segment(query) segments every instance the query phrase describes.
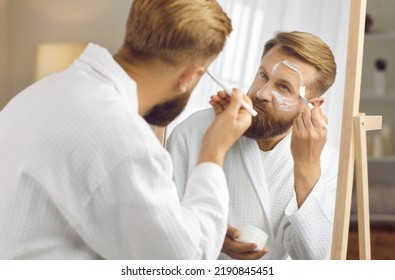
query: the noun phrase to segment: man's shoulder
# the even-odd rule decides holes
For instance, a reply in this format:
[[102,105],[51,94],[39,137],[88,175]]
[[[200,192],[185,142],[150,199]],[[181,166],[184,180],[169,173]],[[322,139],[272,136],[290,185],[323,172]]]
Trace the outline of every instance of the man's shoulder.
[[215,118],[215,113],[213,109],[212,108],[208,108],[196,112],[192,114],[174,128],[174,131],[199,131],[203,130],[205,131]]
[[213,109],[211,108],[206,108],[193,113],[188,117],[186,119],[184,122],[187,123],[211,123],[215,117],[215,113]]
[[170,150],[172,145],[179,146],[181,142],[187,145],[198,145],[202,139],[207,129],[211,124],[215,117],[215,113],[212,108],[208,108],[196,112],[192,114],[183,121],[173,128],[170,134],[167,142],[167,146]]

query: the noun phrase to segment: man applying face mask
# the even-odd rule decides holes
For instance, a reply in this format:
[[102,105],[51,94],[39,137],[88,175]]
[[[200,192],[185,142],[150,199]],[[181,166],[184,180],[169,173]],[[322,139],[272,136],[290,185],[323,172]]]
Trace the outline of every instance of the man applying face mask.
[[192,91],[211,63],[221,51],[232,28],[230,21],[216,0],[134,0],[128,17],[124,42],[117,53],[112,55],[103,47],[90,43],[81,56],[68,69],[48,76],[19,93],[1,112],[0,125],[0,259],[215,259],[219,256],[227,226],[228,206],[228,191],[222,166],[226,152],[251,124],[251,115],[241,107],[242,101],[251,101],[234,90],[230,106],[217,116],[207,131],[194,173],[186,183],[187,194],[180,201],[173,178],[173,167],[171,158],[155,136],[149,124],[164,126],[173,120],[183,109]]
[[[300,32],[282,32],[266,43],[259,68],[248,93],[258,114],[253,120],[251,126],[235,144],[227,155],[224,166],[230,194],[230,210],[228,220],[228,230],[220,258],[249,259],[328,259],[330,254],[337,179],[338,154],[334,147],[327,143],[327,130],[323,124],[327,119],[319,107],[324,102],[321,97],[334,82],[336,74],[336,66],[332,52],[322,40],[312,34]],[[222,91],[210,99],[214,108],[195,113],[173,130],[168,142],[168,148],[172,155],[175,165],[175,180],[182,196],[184,182],[192,172],[191,167],[197,159],[197,152],[201,142],[201,135],[211,119],[227,107],[228,98]],[[252,225],[266,232],[268,236],[266,248],[257,252],[253,251],[256,245],[252,243],[242,243],[237,241],[239,230],[243,225]],[[300,87],[305,87],[305,96],[316,107],[310,110],[300,96]]]

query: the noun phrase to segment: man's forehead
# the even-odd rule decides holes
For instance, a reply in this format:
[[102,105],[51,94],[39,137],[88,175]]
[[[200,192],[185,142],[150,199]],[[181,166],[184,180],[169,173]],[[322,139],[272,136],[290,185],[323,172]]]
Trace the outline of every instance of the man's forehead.
[[288,80],[293,83],[297,82],[301,85],[305,84],[304,83],[304,80],[303,75],[301,71],[297,65],[287,60],[284,60],[277,62],[272,69],[271,73],[272,77],[272,78],[283,79]]
[[297,68],[290,67],[283,61],[279,61],[274,64],[267,65],[263,64],[260,67],[261,71],[262,71],[268,74],[272,80],[286,82],[297,87],[297,86],[301,86],[303,79],[300,71],[297,71]]
[[289,55],[276,52],[277,53],[272,53],[270,50],[266,55],[262,57],[260,64],[261,67],[268,71],[272,71],[273,67],[278,63],[283,61],[287,61],[291,62],[292,65],[296,65],[299,70],[303,61],[301,61],[301,60]]
[[[284,75],[286,72],[290,77],[295,76],[300,80],[301,74],[305,83],[309,81],[314,76],[315,70],[313,66],[298,58],[285,52],[280,48],[274,47],[265,54],[262,58],[260,64],[260,69],[264,70],[267,74],[271,74],[273,69],[277,65]],[[288,67],[282,63],[280,64],[280,62],[285,61],[289,62]],[[282,65],[281,68],[279,65]],[[297,71],[294,70],[297,69]]]

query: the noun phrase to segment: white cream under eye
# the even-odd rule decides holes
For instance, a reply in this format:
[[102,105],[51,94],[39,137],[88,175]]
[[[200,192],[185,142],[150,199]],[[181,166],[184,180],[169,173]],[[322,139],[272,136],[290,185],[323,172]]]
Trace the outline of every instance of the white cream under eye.
[[289,111],[296,107],[298,103],[298,99],[296,100],[293,98],[289,98],[285,97],[276,91],[272,91],[273,96],[276,98],[277,109],[283,111]]

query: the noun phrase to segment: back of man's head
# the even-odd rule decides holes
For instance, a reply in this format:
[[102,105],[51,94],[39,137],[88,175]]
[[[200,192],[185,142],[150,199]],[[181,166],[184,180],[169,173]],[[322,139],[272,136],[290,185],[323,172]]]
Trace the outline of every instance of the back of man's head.
[[285,52],[315,67],[316,71],[315,83],[312,86],[313,97],[317,97],[322,95],[331,87],[335,80],[336,74],[336,65],[333,54],[328,45],[318,37],[310,33],[293,31],[295,32],[278,32],[275,37],[267,42],[265,45],[262,57],[274,47],[280,47]]
[[130,12],[127,23],[124,44],[125,49],[129,51],[132,56],[140,60],[145,61],[153,59],[159,59],[166,63],[173,64],[177,64],[183,61],[195,58],[210,58],[216,56],[223,48],[227,37],[232,30],[231,24],[230,20],[219,5],[215,0],[134,0]]

